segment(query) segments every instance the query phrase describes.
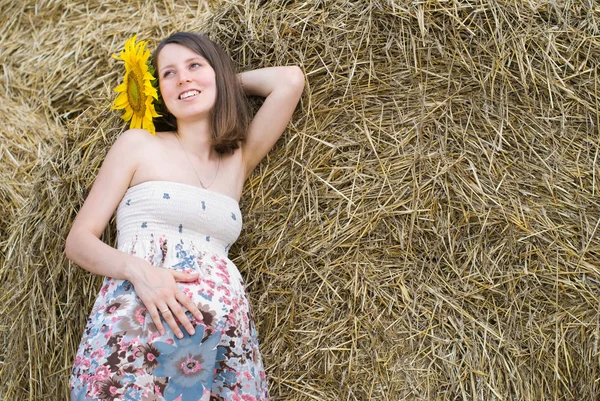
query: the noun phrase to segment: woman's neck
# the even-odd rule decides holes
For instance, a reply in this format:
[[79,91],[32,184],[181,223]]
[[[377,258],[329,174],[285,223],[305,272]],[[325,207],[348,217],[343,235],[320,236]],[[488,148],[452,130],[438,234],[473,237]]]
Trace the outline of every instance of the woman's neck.
[[210,160],[213,152],[212,149],[212,132],[209,121],[204,120],[191,123],[186,123],[178,121],[178,126],[177,133],[180,141],[188,154],[192,154],[202,160]]

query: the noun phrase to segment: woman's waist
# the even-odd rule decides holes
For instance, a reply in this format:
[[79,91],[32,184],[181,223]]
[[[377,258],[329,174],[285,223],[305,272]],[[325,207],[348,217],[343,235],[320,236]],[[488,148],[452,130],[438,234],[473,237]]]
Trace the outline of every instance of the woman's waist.
[[118,229],[118,249],[125,252],[145,259],[154,265],[161,265],[178,261],[172,266],[178,265],[185,267],[186,262],[182,266],[180,262],[190,261],[190,257],[196,258],[200,255],[215,255],[227,259],[229,250],[234,241],[216,237],[208,233],[195,231],[183,233],[173,229],[155,230],[136,230],[128,229],[124,230]]
[[[197,259],[194,265],[183,267],[179,265],[170,266],[166,264],[160,267],[165,269],[182,271],[188,273],[198,273],[198,279],[191,282],[177,282],[178,286],[185,292],[191,291],[194,294],[212,294],[216,291],[234,292],[245,291],[244,282],[242,277],[236,266],[228,259],[218,257],[218,255],[213,254],[208,256],[208,260]],[[127,280],[105,277],[105,281],[103,285],[103,293],[110,288],[114,291],[119,288],[128,291],[133,289],[132,283]]]

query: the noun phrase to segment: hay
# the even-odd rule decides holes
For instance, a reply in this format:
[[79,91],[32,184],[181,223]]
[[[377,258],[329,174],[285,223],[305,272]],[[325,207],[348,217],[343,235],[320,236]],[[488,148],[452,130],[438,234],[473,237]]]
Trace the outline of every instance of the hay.
[[[31,174],[33,167],[46,153],[50,141],[61,137],[60,127],[53,121],[45,117],[44,113],[22,99],[12,101],[0,96],[0,115],[12,117],[5,120],[0,128],[0,137],[2,141],[0,145],[0,173],[3,183],[0,187],[0,242],[5,242],[7,238],[7,228],[8,222],[13,220],[19,206],[23,205],[31,186],[32,179]],[[18,101],[25,101],[23,104]]]
[[[66,399],[68,371],[99,281],[66,261],[62,251],[66,233],[106,151],[123,127],[109,107],[117,77],[115,64],[108,59],[132,33],[155,40],[177,29],[203,30],[224,46],[243,69],[278,64],[300,64],[307,75],[307,87],[298,111],[283,138],[251,178],[242,197],[245,230],[231,254],[248,283],[274,400],[483,400],[597,399],[599,368],[600,197],[598,75],[600,9],[592,2],[419,2],[379,1],[361,2],[219,1],[204,10],[184,2],[157,5],[75,1],[47,2],[29,0],[20,5],[0,1],[3,33],[0,57],[6,98],[33,105],[41,126],[56,118],[61,126],[48,149],[36,152],[40,137],[22,143],[26,168],[18,180],[33,189],[11,199],[10,230],[1,277],[4,286],[1,306],[3,347],[0,376],[5,399]],[[1,193],[17,193],[15,181],[2,179]],[[108,229],[103,239],[114,244],[114,230]],[[11,121],[14,110],[2,108],[2,115]]]

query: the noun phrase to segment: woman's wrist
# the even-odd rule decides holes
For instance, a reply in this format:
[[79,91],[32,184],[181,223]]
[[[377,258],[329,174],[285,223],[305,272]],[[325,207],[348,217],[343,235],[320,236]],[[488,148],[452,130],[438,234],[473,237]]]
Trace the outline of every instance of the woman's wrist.
[[247,87],[244,83],[244,77],[243,79],[244,72],[242,72],[237,74],[237,80],[245,94],[248,95],[248,89]]
[[140,267],[138,258],[133,256],[129,255],[125,260],[123,270],[123,275],[125,279],[133,283],[139,276],[139,271]]

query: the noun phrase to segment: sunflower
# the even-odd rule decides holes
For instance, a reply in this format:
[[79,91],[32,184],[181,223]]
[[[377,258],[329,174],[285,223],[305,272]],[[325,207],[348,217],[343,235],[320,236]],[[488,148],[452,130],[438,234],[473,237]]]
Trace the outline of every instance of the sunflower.
[[136,37],[135,35],[125,43],[124,50],[121,51],[119,56],[113,55],[115,59],[124,61],[125,65],[125,70],[124,82],[115,88],[115,92],[120,93],[116,99],[111,109],[116,110],[125,109],[125,113],[120,117],[126,121],[131,120],[130,128],[144,128],[155,136],[155,128],[151,118],[155,117],[159,117],[154,107],[154,100],[158,100],[158,95],[157,90],[153,85],[154,78],[148,63],[150,52],[146,49],[147,41],[142,41],[135,43]]

